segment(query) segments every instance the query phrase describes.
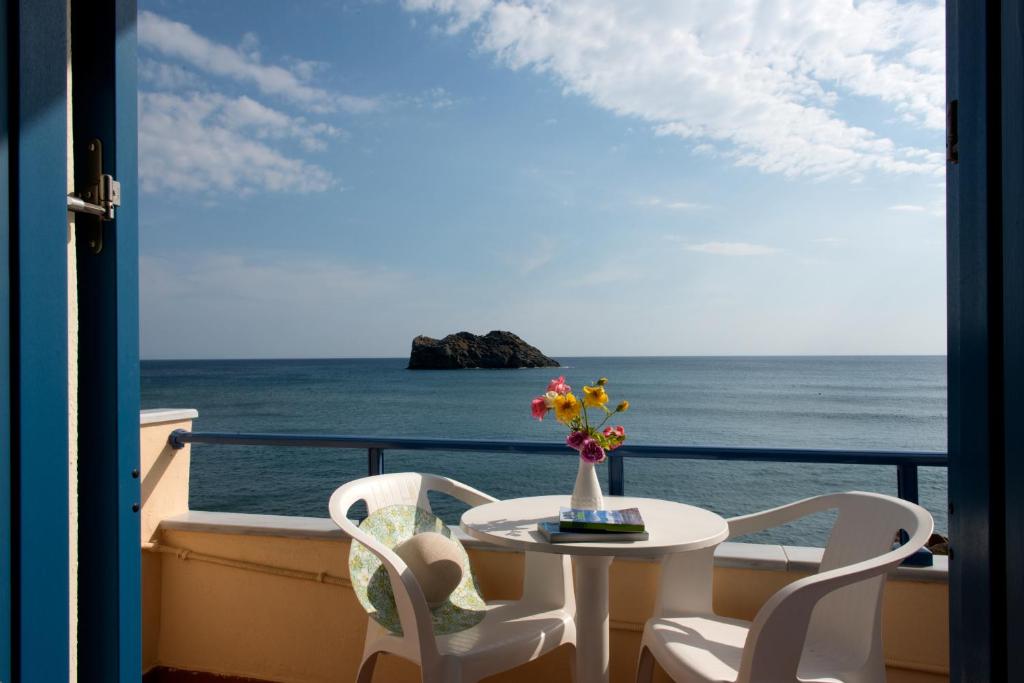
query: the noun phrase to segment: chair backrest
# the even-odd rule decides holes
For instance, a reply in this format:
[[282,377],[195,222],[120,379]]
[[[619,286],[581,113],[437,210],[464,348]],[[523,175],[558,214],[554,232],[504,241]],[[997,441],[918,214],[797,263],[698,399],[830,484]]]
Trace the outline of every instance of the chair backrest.
[[447,494],[472,505],[476,505],[496,501],[493,497],[454,480],[437,475],[411,472],[402,473],[384,474],[358,479],[339,487],[332,496],[329,506],[331,516],[340,525],[343,517],[347,522],[347,511],[357,502],[362,501],[366,504],[368,513],[372,513],[378,509],[392,505],[413,505],[431,512],[428,494],[431,490]]
[[[898,531],[905,530],[910,538],[907,549],[919,547],[932,531],[932,518],[920,507],[889,496],[858,492],[825,495],[817,499],[821,510],[834,509],[838,512],[819,569],[819,574],[874,559],[882,564],[897,565],[908,552],[892,549]],[[827,651],[849,660],[852,669],[856,669],[875,654],[880,657],[881,639],[881,608],[886,571],[882,568],[875,576],[837,589],[820,599],[812,614],[807,633],[807,646],[820,652]],[[893,559],[886,564],[883,559],[891,553]]]

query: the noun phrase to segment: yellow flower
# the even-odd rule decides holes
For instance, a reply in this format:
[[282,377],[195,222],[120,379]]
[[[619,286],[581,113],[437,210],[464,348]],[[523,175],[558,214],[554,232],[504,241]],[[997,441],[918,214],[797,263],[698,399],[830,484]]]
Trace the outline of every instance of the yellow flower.
[[617,405],[616,410],[617,413],[625,412],[629,409],[630,405],[628,401],[624,400]]
[[608,400],[608,396],[603,386],[597,385],[599,386],[584,386],[584,391],[585,395],[584,400],[584,405],[588,407],[602,407]]
[[602,377],[595,383],[599,386],[603,386],[606,385],[608,381],[606,377]]
[[580,406],[579,402],[571,392],[563,395],[557,395],[554,399],[554,407],[556,419],[563,423],[567,424],[580,415]]

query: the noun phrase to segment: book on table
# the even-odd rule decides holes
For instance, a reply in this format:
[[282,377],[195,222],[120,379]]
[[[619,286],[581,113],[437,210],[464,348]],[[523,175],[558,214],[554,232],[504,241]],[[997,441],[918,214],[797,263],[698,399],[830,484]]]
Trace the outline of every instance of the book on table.
[[580,531],[562,530],[559,522],[551,521],[540,521],[537,526],[538,531],[545,540],[551,543],[617,542],[630,542],[648,540],[650,534],[646,531],[634,532],[609,532],[584,530]]
[[567,508],[561,508],[559,514],[559,527],[561,531],[584,531],[610,533],[641,533],[645,531],[645,526],[642,518],[639,509],[634,507],[620,510],[590,510]]

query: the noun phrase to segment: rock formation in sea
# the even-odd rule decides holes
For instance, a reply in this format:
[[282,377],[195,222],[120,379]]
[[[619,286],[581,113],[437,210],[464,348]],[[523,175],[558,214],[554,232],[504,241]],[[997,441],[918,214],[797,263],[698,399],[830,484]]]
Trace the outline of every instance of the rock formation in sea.
[[473,368],[504,369],[513,368],[558,367],[559,363],[511,332],[503,331],[492,331],[485,335],[477,335],[467,332],[461,332],[449,335],[440,340],[424,336],[418,336],[413,340],[408,369],[450,369]]

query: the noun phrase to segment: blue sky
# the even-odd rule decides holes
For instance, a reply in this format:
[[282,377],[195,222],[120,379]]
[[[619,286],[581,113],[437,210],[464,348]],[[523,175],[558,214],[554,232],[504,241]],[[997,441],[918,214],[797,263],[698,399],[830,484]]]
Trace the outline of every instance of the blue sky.
[[402,2],[183,2],[140,2],[140,90],[142,351],[145,358],[403,356],[414,335],[510,329],[551,355],[680,355],[945,353],[942,5],[931,2],[808,0],[616,3],[609,0],[406,0]]

